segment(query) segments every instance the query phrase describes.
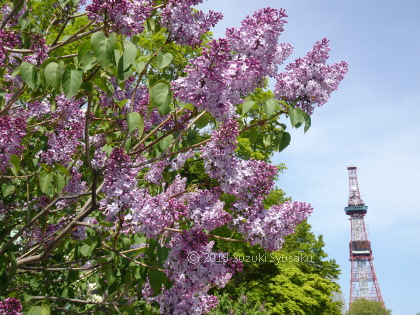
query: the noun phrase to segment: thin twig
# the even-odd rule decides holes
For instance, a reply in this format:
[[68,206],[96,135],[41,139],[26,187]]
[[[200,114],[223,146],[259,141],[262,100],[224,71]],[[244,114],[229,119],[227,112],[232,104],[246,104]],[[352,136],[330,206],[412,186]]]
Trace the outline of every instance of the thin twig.
[[[244,242],[244,240],[233,239],[231,238],[223,237],[215,235],[209,234],[209,238],[210,237],[217,239],[233,242]],[[184,232],[184,230],[172,228],[164,228],[164,230],[180,233]]]
[[78,303],[85,304],[89,304],[108,305],[113,305],[117,303],[109,302],[96,302],[84,300],[68,298],[59,297],[45,296],[33,296],[29,298],[32,300],[42,300],[46,299],[51,300],[64,301]]

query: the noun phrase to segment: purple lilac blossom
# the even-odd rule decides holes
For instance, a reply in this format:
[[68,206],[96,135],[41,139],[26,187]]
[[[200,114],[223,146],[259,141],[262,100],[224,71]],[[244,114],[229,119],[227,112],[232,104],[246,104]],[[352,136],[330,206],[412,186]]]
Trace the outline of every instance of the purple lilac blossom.
[[168,165],[168,163],[165,159],[164,161],[160,161],[155,163],[151,165],[148,172],[145,176],[145,178],[147,181],[156,185],[160,185],[162,183],[164,170]]
[[178,170],[182,168],[187,160],[191,158],[195,155],[194,151],[191,150],[186,152],[178,154],[171,162],[170,165],[173,170]]
[[201,36],[210,30],[210,28],[215,26],[224,16],[219,12],[210,11],[206,14],[199,10],[194,10],[191,6],[201,3],[204,1],[188,0],[169,0],[165,7],[162,10],[161,21],[163,26],[167,28],[170,33],[170,36],[174,39],[177,44],[186,45],[196,47],[202,43]]
[[263,201],[274,186],[274,179],[278,171],[275,166],[256,160],[240,161],[235,155],[238,122],[229,120],[222,123],[219,128],[212,133],[210,141],[201,149],[206,171],[209,176],[218,180],[223,191],[234,196],[236,201],[232,204],[233,213],[233,223],[252,245],[259,244],[267,250],[277,250],[281,248],[285,236],[293,233],[293,228],[310,214],[312,210],[311,206],[304,203],[290,202],[272,207],[268,210],[264,209]]
[[239,231],[245,234],[248,241],[253,245],[260,244],[265,250],[275,251],[281,249],[285,240],[284,237],[293,233],[295,227],[309,216],[313,209],[310,205],[303,202],[294,202],[288,201],[282,204],[273,206],[270,208],[248,218],[248,221],[239,226]]
[[11,32],[7,32],[3,30],[0,30],[0,67],[4,67],[6,62],[7,52],[6,48],[13,48],[19,43],[19,39],[17,35],[15,33]]
[[223,210],[225,203],[220,200],[221,192],[216,189],[210,190],[200,190],[194,193],[192,193],[188,201],[188,215],[190,219],[194,222],[194,227],[197,227],[201,229],[211,231],[216,228],[224,225],[231,221],[231,215]]
[[191,103],[201,110],[206,110],[214,117],[218,120],[222,121],[233,117],[235,113],[235,105],[243,102],[242,96],[252,91],[258,86],[262,76],[260,62],[255,58],[249,58],[245,60],[232,60],[230,45],[226,39],[212,40],[207,47],[203,48],[203,52],[201,56],[191,61],[191,65],[186,67],[187,76],[179,78],[172,82],[175,97],[181,101],[187,103]]
[[251,16],[247,16],[241,23],[241,27],[228,28],[226,31],[226,37],[230,45],[232,50],[236,52],[235,57],[239,59],[256,58],[260,63],[263,75],[273,76],[277,73],[278,65],[282,63],[292,52],[292,46],[289,44],[278,44],[278,39],[283,29],[284,23],[288,23],[283,19],[287,16],[283,9],[278,10],[270,8],[265,8],[257,11]]
[[[206,293],[211,286],[215,285],[219,287],[224,287],[235,272],[241,270],[242,266],[241,262],[235,262],[231,259],[205,259],[208,255],[217,254],[224,254],[211,252],[215,241],[209,242],[207,234],[197,229],[192,229],[176,235],[172,238],[169,245],[171,249],[167,259],[164,264],[165,271],[170,280],[174,281],[174,285],[168,290],[164,290],[161,295],[157,297],[157,301],[161,304],[161,312],[165,314],[202,314],[207,312],[217,305],[217,298]],[[192,260],[191,253],[197,254]]]
[[142,233],[149,237],[159,237],[166,227],[177,227],[176,221],[187,214],[187,206],[185,205],[187,194],[184,194],[186,187],[186,178],[181,178],[178,174],[171,185],[169,185],[165,191],[152,197],[145,189],[142,189],[136,194],[137,198],[137,204],[133,206],[130,213],[126,215],[124,220],[126,225],[126,230],[136,233]]
[[202,56],[192,61],[185,69],[187,76],[179,78],[172,82],[175,97],[186,103],[191,103],[200,110],[206,110],[219,121],[232,118],[235,113],[235,105],[242,103],[244,96],[260,86],[265,75],[274,76],[277,71],[277,66],[281,63],[290,55],[292,48],[289,44],[277,44],[278,38],[283,30],[284,19],[285,15],[283,10],[278,10],[267,8],[257,12],[251,17],[247,17],[242,23],[242,27],[227,29],[226,39],[213,40],[203,50]]
[[[10,28],[18,25],[20,16],[22,16],[27,9],[27,5],[26,1],[23,1],[23,4],[21,8],[18,12],[14,12],[12,17],[10,17],[6,25],[5,26],[6,28]],[[12,5],[11,7],[12,2],[8,2],[10,3],[6,3],[1,7],[0,12],[0,16],[2,21],[8,17],[13,12]]]
[[43,34],[33,34],[31,40],[32,44],[31,44],[30,48],[33,52],[33,54],[23,57],[23,61],[30,63],[34,65],[39,65],[43,63],[48,57],[49,46],[46,44],[45,39]]
[[164,290],[162,294],[155,299],[160,305],[160,310],[161,314],[180,315],[188,314],[195,315],[207,314],[218,305],[218,298],[215,296],[207,294],[209,287],[207,287],[201,291],[189,290],[184,287],[175,284],[169,289]]
[[140,169],[130,167],[130,157],[124,153],[124,150],[120,148],[114,148],[107,162],[106,170],[104,176],[104,180],[105,184],[103,190],[102,190],[106,197],[100,201],[101,207],[108,220],[114,220],[117,214],[133,207],[136,202],[136,196],[138,195],[137,180],[136,178]]
[[330,50],[327,38],[317,42],[304,58],[300,58],[289,64],[286,68],[287,71],[278,75],[274,92],[277,98],[292,101],[298,100],[296,105],[307,113],[312,114],[316,106],[321,106],[327,102],[332,91],[337,90],[339,84],[348,70],[348,64],[344,61],[327,66],[326,62],[329,57]]
[[7,298],[2,301],[0,301],[0,315],[21,315],[22,306],[20,301],[14,298]]
[[0,172],[6,172],[8,167],[10,166],[10,158],[12,154],[20,155],[23,149],[21,142],[26,134],[26,124],[24,120],[20,118],[13,118],[6,116],[1,116],[0,119]]
[[124,35],[131,36],[142,32],[144,28],[144,23],[151,14],[153,10],[153,1],[149,0],[93,0],[91,4],[86,7],[87,14],[89,19],[94,20],[100,23],[105,22],[105,18],[108,25],[110,25],[113,31],[118,32]]
[[79,107],[85,102],[83,99],[77,100],[68,100],[62,94],[56,98],[57,110],[51,114],[51,118],[56,121],[55,132],[50,132],[46,133],[48,137],[48,143],[49,149],[41,154],[42,161],[49,164],[58,163],[64,165],[72,161],[72,156],[76,153],[79,146],[84,145],[80,140],[84,138],[84,121],[85,119],[83,110]]

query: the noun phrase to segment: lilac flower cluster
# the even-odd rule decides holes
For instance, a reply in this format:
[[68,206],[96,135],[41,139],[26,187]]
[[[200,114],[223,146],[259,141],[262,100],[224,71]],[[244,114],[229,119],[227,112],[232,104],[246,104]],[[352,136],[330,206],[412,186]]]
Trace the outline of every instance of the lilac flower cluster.
[[[157,297],[157,301],[161,304],[161,313],[168,314],[204,314],[217,305],[217,298],[206,293],[211,286],[215,285],[219,287],[224,287],[234,273],[242,268],[241,262],[236,263],[231,260],[223,261],[211,260],[207,261],[205,257],[212,254],[212,248],[215,241],[209,242],[208,237],[205,233],[197,229],[191,229],[173,237],[170,244],[171,250],[164,264],[169,279],[174,281],[174,285],[168,290],[164,290],[161,295]],[[191,258],[191,253],[199,256],[194,256],[197,260]]]
[[242,23],[242,27],[228,29],[226,39],[213,40],[203,50],[202,56],[194,60],[185,69],[187,76],[179,78],[172,82],[174,94],[180,101],[192,104],[201,110],[206,110],[219,121],[232,118],[235,113],[235,105],[243,102],[243,96],[251,92],[261,84],[262,78],[266,75],[274,76],[277,70],[277,65],[290,55],[292,47],[287,44],[278,45],[277,40],[283,28],[285,14],[283,10],[277,10],[269,8],[258,11],[251,17],[247,17]]
[[206,14],[199,10],[194,10],[191,6],[201,3],[203,0],[169,0],[165,7],[163,8],[161,18],[162,25],[168,29],[172,38],[178,43],[176,44],[187,45],[195,47],[202,43],[201,36],[210,30],[210,27],[214,27],[224,16],[219,12],[210,11]]
[[194,226],[203,230],[211,231],[216,228],[222,226],[227,223],[231,221],[231,215],[224,210],[224,202],[220,200],[221,192],[216,189],[210,190],[199,190],[198,192],[190,194],[188,201],[188,217],[194,222]]
[[348,64],[344,61],[330,65],[326,65],[326,62],[329,57],[328,51],[330,50],[327,38],[317,42],[304,58],[300,58],[289,64],[286,68],[287,71],[278,75],[275,90],[275,94],[277,98],[289,101],[299,100],[295,105],[311,115],[315,107],[325,104],[328,100],[332,91],[336,90],[339,84],[348,70]]
[[130,167],[130,157],[124,153],[124,150],[120,148],[114,148],[107,162],[106,170],[104,176],[104,184],[103,192],[106,196],[100,202],[101,207],[108,219],[113,221],[119,212],[123,212],[126,210],[131,208],[136,203],[137,183],[136,179],[139,169]]
[[182,168],[187,160],[191,158],[195,155],[194,151],[191,150],[186,152],[178,154],[170,163],[170,165],[173,170],[178,170]]
[[22,151],[21,141],[25,137],[26,133],[26,124],[24,120],[20,118],[14,118],[7,116],[0,116],[0,172],[5,172],[10,165],[9,163],[10,157],[12,154],[20,155]]
[[[77,152],[77,148],[83,143],[79,141],[84,138],[84,113],[80,108],[84,101],[83,99],[77,100],[69,100],[62,95],[56,97],[56,101],[57,108],[55,112],[51,114],[51,118],[56,121],[55,132],[47,132],[49,149],[41,154],[42,161],[49,164],[58,163],[64,165],[72,161],[72,156]],[[35,104],[35,107],[30,108],[30,113],[37,113],[36,105],[39,106],[39,112],[44,112],[46,109],[45,104],[42,102]]]
[[210,141],[206,143],[206,145],[201,148],[201,156],[203,159],[206,172],[211,178],[233,177],[236,172],[238,161],[233,155],[236,148],[237,143],[236,139],[239,134],[238,123],[234,118],[221,123],[218,129],[214,130],[211,135]]
[[278,172],[278,169],[273,165],[268,164],[263,161],[260,161],[251,159],[247,161],[241,161],[237,177],[230,180],[232,188],[228,190],[236,197],[236,201],[233,206],[237,213],[245,214],[246,217],[250,217],[256,213],[260,212],[263,208],[263,202],[266,197],[274,186],[274,178]]
[[262,200],[273,186],[273,178],[277,172],[277,168],[262,161],[248,160],[250,161],[240,161],[234,154],[237,144],[236,138],[239,134],[237,121],[232,119],[222,122],[218,129],[213,131],[209,142],[201,148],[201,155],[203,159],[206,172],[210,177],[218,179],[222,190],[237,197],[238,205],[239,210],[251,202],[255,204],[258,202],[261,204]]
[[218,298],[215,296],[207,294],[208,287],[201,291],[189,290],[185,288],[175,285],[165,291],[155,299],[160,305],[160,310],[161,314],[182,315],[187,314],[196,315],[207,314],[218,305]]
[[[68,182],[62,191],[62,194],[69,196],[74,196],[86,192],[88,189],[87,183],[82,179],[82,174],[78,171],[77,167],[70,168],[70,178]],[[56,205],[57,209],[62,209],[80,200],[77,198],[71,198],[67,199],[58,201]]]
[[186,178],[181,178],[178,174],[171,185],[169,185],[165,191],[152,197],[145,189],[141,189],[137,194],[137,201],[136,205],[132,207],[131,212],[125,216],[126,227],[125,229],[134,233],[142,233],[149,237],[159,237],[166,227],[178,227],[177,222],[181,217],[186,215],[188,209],[185,203],[187,196],[184,192],[186,188]]
[[2,301],[0,301],[0,315],[21,315],[22,306],[20,301],[14,298],[7,298]]
[[82,131],[77,124],[75,125],[70,125],[69,128],[71,129],[62,130],[58,133],[52,132],[47,132],[49,149],[45,152],[43,152],[42,157],[43,161],[50,164],[57,163],[64,165],[72,161],[72,157],[76,152],[78,146],[82,144],[79,140],[82,135]]
[[131,36],[142,32],[144,28],[144,23],[151,14],[153,10],[153,1],[149,0],[93,0],[91,4],[86,7],[87,14],[89,19],[94,20],[100,23],[107,23],[104,25],[110,25],[112,30],[120,33],[124,35]]
[[[267,250],[275,250],[280,249],[286,235],[293,233],[293,228],[308,216],[312,210],[311,206],[304,203],[287,203],[272,207],[268,210],[264,209],[263,201],[274,186],[274,179],[278,171],[276,167],[261,161],[254,160],[240,161],[234,154],[236,147],[236,138],[238,133],[236,120],[229,120],[222,123],[219,128],[212,133],[210,141],[202,149],[202,157],[204,161],[206,171],[209,176],[218,180],[223,191],[234,196],[236,201],[232,204],[233,213],[232,222],[251,244],[259,244]],[[205,204],[205,200],[198,202],[191,198],[191,205],[197,209],[190,209],[190,216],[200,227],[200,223],[210,229],[227,223],[222,219],[228,219],[223,214],[222,209],[209,208],[203,215],[200,211],[200,202]],[[210,221],[204,224],[199,221],[204,218]],[[211,221],[214,216],[215,221]]]
[[159,161],[151,165],[149,170],[147,174],[146,173],[145,178],[147,181],[156,185],[160,185],[163,179],[163,172],[166,167],[167,167],[168,163],[168,162],[164,160],[165,161]]
[[293,233],[295,227],[309,216],[313,209],[310,205],[303,202],[293,202],[289,201],[282,204],[274,206],[250,217],[244,226],[244,230],[246,231],[247,240],[253,245],[259,244],[267,250],[271,250],[273,251],[281,249],[282,245],[285,241],[284,237]]
[[277,72],[278,65],[282,63],[292,52],[292,46],[289,44],[278,44],[278,39],[283,29],[283,25],[287,22],[283,19],[287,16],[284,10],[278,10],[271,8],[266,8],[256,11],[252,16],[248,16],[241,22],[242,26],[230,28],[226,29],[226,37],[230,45],[232,50],[236,52],[235,57],[239,59],[256,58],[259,62],[261,66],[263,75],[274,76]]
[[172,82],[175,97],[184,102],[192,104],[201,110],[206,110],[214,117],[220,121],[231,118],[235,113],[235,109],[234,105],[243,102],[242,96],[250,92],[256,88],[260,79],[262,78],[261,68],[259,62],[254,58],[243,60],[233,60],[232,58],[230,45],[226,39],[212,40],[207,48],[203,48],[203,55],[191,61],[191,65],[186,67],[187,76],[179,78]]
[[5,28],[10,28],[18,25],[19,21],[19,19],[24,13],[27,9],[28,7],[26,1],[24,1],[22,6],[20,10],[17,12],[13,12],[12,6],[12,2],[9,2],[9,3],[2,1],[2,3],[5,2],[4,3],[0,10],[0,16],[2,21],[11,14],[13,13],[13,14],[9,19],[5,26],[7,27]]
[[34,34],[31,39],[32,45],[31,43],[30,49],[33,50],[33,54],[24,57],[22,61],[28,62],[35,65],[39,65],[45,61],[48,57],[49,46],[47,45],[43,34]]
[[5,65],[5,61],[7,56],[7,52],[6,48],[13,48],[19,43],[19,39],[17,35],[13,32],[3,31],[5,30],[0,30],[0,67],[4,67]]

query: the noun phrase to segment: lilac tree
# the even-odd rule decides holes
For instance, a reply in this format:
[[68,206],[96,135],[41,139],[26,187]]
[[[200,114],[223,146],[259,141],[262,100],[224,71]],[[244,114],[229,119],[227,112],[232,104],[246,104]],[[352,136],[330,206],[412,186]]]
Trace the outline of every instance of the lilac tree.
[[[0,87],[0,178],[2,187],[0,241],[0,313],[20,312],[22,307],[32,314],[46,314],[51,311],[68,313],[125,313],[203,314],[217,305],[217,298],[207,293],[212,286],[224,287],[234,273],[241,271],[241,264],[225,253],[213,251],[214,244],[219,241],[248,242],[270,251],[280,249],[286,235],[293,233],[294,227],[312,212],[311,205],[301,202],[288,202],[265,209],[263,202],[273,187],[278,168],[263,161],[240,159],[237,150],[237,136],[268,127],[263,143],[281,151],[290,143],[290,137],[280,119],[288,117],[292,126],[309,128],[314,107],[324,105],[347,71],[347,63],[327,65],[329,47],[326,39],[316,43],[307,56],[292,63],[281,73],[279,67],[291,53],[292,45],[278,42],[287,17],[284,10],[264,8],[245,18],[241,26],[227,29],[225,38],[211,39],[206,34],[223,16],[216,12],[205,13],[193,8],[200,0],[94,0],[89,4],[76,0],[47,1],[42,4],[24,0],[14,0],[1,6],[0,61],[2,76]],[[190,176],[187,164],[204,163],[203,176]],[[266,77],[276,78],[277,83],[273,92],[255,93],[266,89]],[[223,226],[233,231],[230,238],[219,236],[216,229]]]

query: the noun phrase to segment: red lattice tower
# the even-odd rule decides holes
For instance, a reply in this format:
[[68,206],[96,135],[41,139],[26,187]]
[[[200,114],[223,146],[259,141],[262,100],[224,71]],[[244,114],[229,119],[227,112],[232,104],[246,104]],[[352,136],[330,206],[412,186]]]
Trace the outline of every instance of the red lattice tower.
[[373,259],[371,245],[367,235],[364,221],[364,217],[367,212],[368,206],[366,206],[361,198],[358,185],[357,174],[357,167],[353,166],[347,167],[349,174],[349,198],[348,205],[345,209],[346,214],[350,216],[351,226],[351,240],[349,245],[350,249],[351,272],[350,287],[350,302],[349,306],[351,309],[351,304],[357,299],[363,298],[368,300],[379,301],[385,307],[380,290],[373,264]]

